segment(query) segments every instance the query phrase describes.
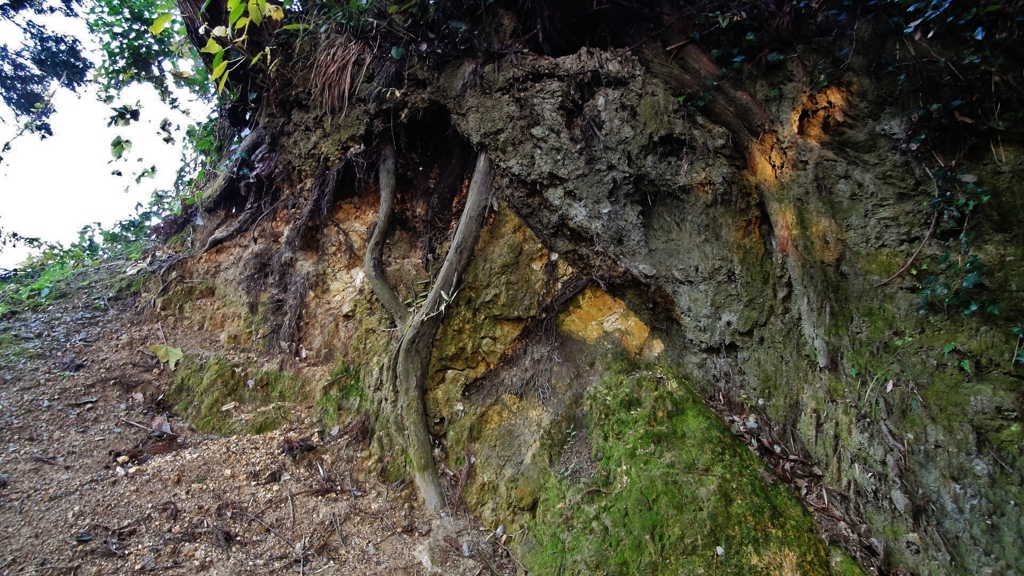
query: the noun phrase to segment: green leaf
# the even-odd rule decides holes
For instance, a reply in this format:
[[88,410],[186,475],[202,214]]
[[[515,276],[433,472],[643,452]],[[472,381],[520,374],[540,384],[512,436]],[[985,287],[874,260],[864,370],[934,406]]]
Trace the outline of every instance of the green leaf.
[[149,30],[154,36],[158,36],[169,26],[173,19],[173,13],[165,13],[156,18],[156,19],[150,27]]
[[110,145],[112,154],[115,159],[120,159],[126,153],[131,150],[132,144],[131,140],[124,139],[120,136],[116,136],[112,141]]
[[212,38],[209,38],[206,46],[201,49],[200,48],[200,52],[214,54],[223,50],[217,41]]
[[212,79],[216,80],[222,76],[222,75],[227,76],[225,74],[228,64],[227,60],[220,63],[220,64],[213,68],[211,75]]
[[248,15],[251,22],[257,25],[260,25],[262,21],[262,12],[259,7],[257,0],[250,0],[248,4]]
[[233,25],[236,24],[246,9],[246,4],[239,2],[231,9],[229,17],[229,23]]
[[282,27],[283,30],[300,30],[305,29],[311,27],[307,24],[290,24]]
[[963,288],[967,289],[971,289],[977,284],[982,283],[982,276],[980,271],[976,271],[966,275],[962,283]]
[[172,371],[175,369],[177,361],[181,360],[183,357],[183,353],[181,349],[172,347],[165,344],[158,345],[149,346],[149,350],[155,354],[160,362],[166,362]]

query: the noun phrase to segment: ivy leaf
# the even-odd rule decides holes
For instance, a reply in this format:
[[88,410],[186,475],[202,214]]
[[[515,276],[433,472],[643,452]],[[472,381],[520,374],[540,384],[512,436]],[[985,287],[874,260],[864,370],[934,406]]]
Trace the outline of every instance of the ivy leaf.
[[962,284],[964,289],[971,289],[976,285],[982,282],[982,276],[980,271],[974,271],[967,275],[964,279]]
[[131,150],[132,144],[131,140],[124,139],[120,136],[116,136],[112,141],[110,146],[112,155],[115,159],[121,159],[125,153]]
[[167,362],[171,371],[175,371],[176,363],[183,358],[183,353],[181,349],[172,347],[165,344],[161,344],[159,345],[154,345],[149,347],[149,350],[155,354],[161,363]]
[[169,26],[173,19],[173,14],[168,12],[158,16],[149,29],[154,36],[158,36]]

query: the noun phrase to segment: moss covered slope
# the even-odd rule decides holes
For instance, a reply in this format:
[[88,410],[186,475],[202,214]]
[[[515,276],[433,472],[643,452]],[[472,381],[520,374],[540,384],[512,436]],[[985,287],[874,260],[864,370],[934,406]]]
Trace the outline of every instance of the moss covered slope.
[[588,480],[550,479],[540,500],[533,529],[535,542],[526,557],[532,572],[543,574],[704,574],[724,573],[787,574],[834,574],[825,544],[814,532],[813,521],[793,495],[777,482],[766,483],[761,461],[735,439],[720,420],[679,376],[655,366],[639,367],[622,362],[612,367],[587,393],[585,403],[592,454],[599,463],[597,475]]

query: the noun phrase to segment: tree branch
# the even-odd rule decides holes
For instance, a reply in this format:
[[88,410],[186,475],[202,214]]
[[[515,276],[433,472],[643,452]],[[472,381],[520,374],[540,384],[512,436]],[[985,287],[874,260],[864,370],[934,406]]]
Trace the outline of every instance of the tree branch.
[[938,219],[938,211],[935,211],[931,224],[924,238],[921,243],[902,268],[887,279],[873,285],[873,288],[879,288],[889,283],[904,273],[912,265],[916,258],[927,243],[935,229]]

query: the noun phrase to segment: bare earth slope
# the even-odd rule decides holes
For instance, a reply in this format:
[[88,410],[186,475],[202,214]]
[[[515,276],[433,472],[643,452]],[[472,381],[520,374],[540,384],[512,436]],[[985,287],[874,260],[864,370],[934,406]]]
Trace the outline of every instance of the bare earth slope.
[[147,572],[174,574],[510,574],[517,567],[494,533],[477,527],[463,515],[432,520],[419,509],[408,485],[382,485],[360,468],[361,441],[340,431],[323,435],[308,406],[296,406],[294,423],[263,435],[220,438],[201,434],[175,415],[162,395],[169,384],[169,371],[147,349],[160,341],[186,342],[185,355],[198,354],[217,345],[202,334],[168,333],[135,302],[111,302],[103,279],[92,286],[78,278],[80,286],[41,312],[24,312],[0,323],[0,574],[122,574]]

